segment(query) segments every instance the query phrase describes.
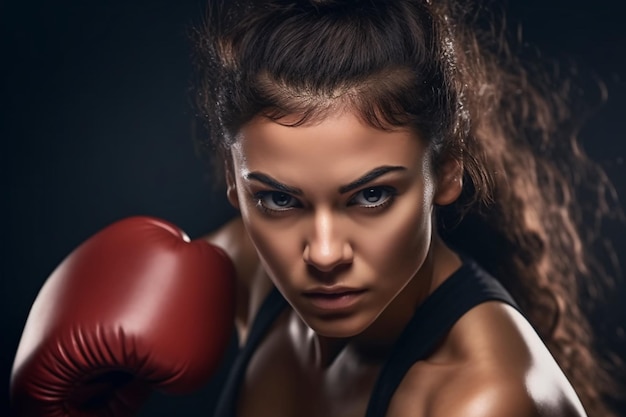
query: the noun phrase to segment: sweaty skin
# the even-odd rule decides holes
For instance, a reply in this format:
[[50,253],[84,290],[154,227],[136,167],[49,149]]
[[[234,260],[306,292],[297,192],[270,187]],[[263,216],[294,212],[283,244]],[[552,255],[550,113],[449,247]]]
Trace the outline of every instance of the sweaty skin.
[[[382,131],[365,124],[350,111],[342,111],[317,123],[291,127],[259,116],[243,127],[231,152],[227,175],[229,201],[240,210],[241,216],[207,238],[225,249],[236,262],[239,281],[237,323],[241,344],[246,340],[247,330],[267,292],[275,285],[292,306],[279,317],[251,360],[240,395],[239,416],[363,416],[382,361],[419,304],[460,266],[460,258],[437,237],[433,223],[433,207],[452,203],[461,192],[462,165],[448,160],[434,170],[429,146],[415,132],[405,129]],[[515,310],[495,301],[477,306],[460,319],[432,356],[413,365],[394,395],[387,416],[581,416],[585,414],[567,380],[528,323]]]

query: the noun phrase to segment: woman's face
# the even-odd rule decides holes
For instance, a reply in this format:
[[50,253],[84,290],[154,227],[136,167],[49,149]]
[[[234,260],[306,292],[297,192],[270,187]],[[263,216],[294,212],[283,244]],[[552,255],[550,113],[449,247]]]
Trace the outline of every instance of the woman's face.
[[431,169],[429,151],[424,141],[408,130],[382,131],[363,123],[352,113],[344,112],[327,118],[318,124],[288,127],[258,116],[242,129],[232,150],[232,171],[229,175],[229,200],[240,209],[244,223],[264,266],[277,287],[306,324],[319,334],[331,337],[349,337],[364,331],[416,275],[427,255],[431,242],[433,205],[442,194]]

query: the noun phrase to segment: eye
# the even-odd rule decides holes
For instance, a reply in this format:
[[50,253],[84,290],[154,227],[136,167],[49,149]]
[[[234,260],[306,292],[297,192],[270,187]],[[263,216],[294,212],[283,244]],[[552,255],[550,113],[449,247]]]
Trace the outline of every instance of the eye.
[[266,211],[284,211],[301,206],[297,199],[286,193],[278,191],[264,191],[255,193],[254,197],[255,197],[257,204],[260,208]]
[[395,189],[389,187],[376,186],[378,187],[371,187],[363,189],[354,195],[349,202],[349,205],[357,205],[369,208],[376,208],[385,206],[390,203],[395,195]]

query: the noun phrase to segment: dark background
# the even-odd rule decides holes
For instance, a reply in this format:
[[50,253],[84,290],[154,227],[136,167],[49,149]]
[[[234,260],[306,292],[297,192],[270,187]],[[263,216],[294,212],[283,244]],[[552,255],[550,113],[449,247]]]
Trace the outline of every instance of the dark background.
[[[5,415],[10,367],[29,308],[46,277],[73,248],[97,230],[118,219],[138,213],[159,216],[180,225],[191,237],[198,237],[225,221],[231,214],[222,195],[212,190],[210,174],[196,155],[192,141],[193,119],[189,89],[191,82],[190,44],[186,30],[202,16],[203,0],[168,1],[162,0],[110,0],[12,1],[0,0],[0,143],[3,217],[1,266],[0,415]],[[626,196],[626,143],[624,133],[626,90],[626,26],[619,1],[608,2],[520,0],[508,5],[511,26],[521,22],[525,40],[565,67],[575,61],[588,85],[588,103],[596,109],[580,135],[586,150],[605,168],[621,196]],[[622,300],[626,295],[626,288],[621,277],[606,306],[594,318],[594,326],[603,329],[603,342],[624,358],[626,350],[617,327],[626,323]],[[154,397],[143,415],[207,415],[213,404],[214,383],[200,393],[184,398]],[[626,267],[626,226],[617,222],[606,228],[622,264]],[[608,100],[599,107],[597,79],[607,86]]]

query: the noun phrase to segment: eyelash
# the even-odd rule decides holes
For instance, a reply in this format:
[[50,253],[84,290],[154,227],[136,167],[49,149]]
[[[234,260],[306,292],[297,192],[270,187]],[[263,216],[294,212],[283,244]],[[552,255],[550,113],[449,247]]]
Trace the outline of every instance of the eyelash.
[[260,209],[263,212],[268,214],[279,215],[291,210],[294,208],[298,208],[302,205],[298,203],[296,206],[288,207],[284,209],[273,209],[268,207],[266,203],[264,203],[264,199],[272,196],[281,195],[288,197],[293,200],[297,202],[297,199],[289,194],[284,192],[276,191],[260,191],[253,194],[256,207]]
[[[353,206],[357,205],[366,210],[375,210],[379,211],[384,209],[393,203],[397,195],[397,191],[395,188],[387,186],[371,186],[363,189],[354,194],[348,201],[348,206]],[[279,191],[260,191],[253,194],[256,207],[264,213],[274,215],[281,215],[296,208],[301,208],[302,204],[294,197],[287,193]],[[354,201],[361,193],[372,190],[381,191],[388,194],[387,195],[382,203],[376,203],[368,205],[354,203]],[[278,195],[276,194],[288,197],[296,202],[296,204],[283,209],[271,209],[264,201],[266,198]]]
[[[359,191],[352,196],[349,201],[349,205],[358,205],[363,208],[370,210],[381,210],[385,208],[391,204],[395,199],[397,195],[397,191],[395,188],[387,186],[371,186],[373,187],[368,187]],[[387,194],[383,201],[380,203],[367,204],[361,205],[362,204],[351,203],[362,193],[373,190],[380,191]]]

